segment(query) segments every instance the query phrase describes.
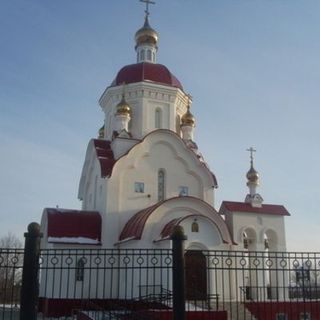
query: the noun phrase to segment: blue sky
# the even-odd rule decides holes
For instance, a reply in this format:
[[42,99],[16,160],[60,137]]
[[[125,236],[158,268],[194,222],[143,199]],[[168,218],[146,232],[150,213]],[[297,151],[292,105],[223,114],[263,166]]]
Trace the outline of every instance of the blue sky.
[[[318,208],[320,172],[318,166],[320,155],[319,140],[320,134],[319,119],[320,41],[320,2],[316,0],[159,0],[151,9],[151,24],[160,34],[158,62],[166,65],[181,81],[185,90],[193,96],[192,111],[197,120],[195,140],[218,180],[219,186],[216,195],[218,209],[222,200],[243,201],[247,192],[245,174],[249,167],[249,155],[245,150],[252,145],[256,148],[255,165],[261,176],[260,192],[266,203],[284,204],[291,214],[287,219],[287,235],[288,249],[293,251],[306,250],[319,251],[320,212]],[[77,198],[77,188],[88,140],[96,135],[104,118],[97,101],[122,66],[135,62],[134,34],[143,24],[144,6],[136,0],[113,1],[109,0],[0,0],[0,144],[1,148],[0,185],[0,237],[10,231],[22,237],[28,222],[39,221],[44,207],[81,208]]]

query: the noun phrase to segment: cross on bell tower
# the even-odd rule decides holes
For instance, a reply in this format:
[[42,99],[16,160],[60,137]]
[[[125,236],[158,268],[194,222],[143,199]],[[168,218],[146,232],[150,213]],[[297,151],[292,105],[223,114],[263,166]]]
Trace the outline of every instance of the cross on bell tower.
[[250,168],[246,175],[247,179],[247,185],[249,189],[249,194],[245,197],[245,202],[249,203],[253,206],[257,207],[261,207],[263,200],[262,198],[256,191],[257,186],[259,186],[259,176],[258,172],[254,169],[253,162],[253,155],[256,150],[252,147],[248,148],[250,149],[246,149],[246,151],[250,152]]

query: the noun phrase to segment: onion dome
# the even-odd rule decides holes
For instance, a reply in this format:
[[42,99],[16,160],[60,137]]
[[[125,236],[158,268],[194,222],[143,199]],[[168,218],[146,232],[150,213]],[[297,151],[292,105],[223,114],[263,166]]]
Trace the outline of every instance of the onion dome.
[[99,130],[98,133],[98,137],[99,139],[103,139],[104,138],[104,134],[105,126],[104,124]]
[[181,125],[184,126],[190,126],[195,127],[195,118],[190,111],[190,105],[188,105],[187,108],[187,112],[182,116],[181,121]]
[[158,34],[154,29],[150,27],[148,16],[146,14],[144,26],[138,30],[135,35],[136,47],[136,48],[141,45],[145,44],[152,45],[156,47],[157,46],[158,38]]
[[259,175],[258,173],[254,168],[251,162],[251,166],[249,170],[246,175],[247,179],[248,179],[248,183],[252,183],[258,185],[259,183]]
[[126,102],[124,95],[122,95],[122,97],[121,101],[117,104],[116,109],[116,115],[130,115],[131,113],[131,109],[130,105]]
[[145,81],[168,86],[175,87],[183,90],[182,84],[180,82],[169,70],[167,67],[161,64],[151,63],[146,62],[137,63],[125,66],[119,71],[111,86],[118,86],[124,83],[128,84],[132,83],[136,83]]

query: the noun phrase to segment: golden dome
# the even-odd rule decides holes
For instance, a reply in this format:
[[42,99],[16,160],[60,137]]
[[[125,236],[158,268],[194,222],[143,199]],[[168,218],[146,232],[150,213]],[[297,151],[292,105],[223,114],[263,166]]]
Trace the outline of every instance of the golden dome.
[[148,19],[148,16],[146,16],[145,22],[143,27],[138,30],[135,35],[136,47],[137,47],[142,44],[151,44],[156,46],[156,45],[158,41],[158,34],[154,29],[150,27]]
[[123,95],[121,100],[116,107],[116,115],[130,115],[131,113],[131,109],[130,105],[126,102],[124,95]]
[[190,105],[188,105],[187,108],[187,112],[182,116],[181,121],[181,125],[184,126],[190,126],[195,127],[195,118],[190,111]]
[[99,130],[98,133],[98,137],[99,139],[103,139],[104,138],[104,134],[105,126],[104,124]]
[[248,182],[258,184],[259,176],[258,172],[254,169],[252,163],[251,166],[249,170],[246,175],[246,176],[248,180]]

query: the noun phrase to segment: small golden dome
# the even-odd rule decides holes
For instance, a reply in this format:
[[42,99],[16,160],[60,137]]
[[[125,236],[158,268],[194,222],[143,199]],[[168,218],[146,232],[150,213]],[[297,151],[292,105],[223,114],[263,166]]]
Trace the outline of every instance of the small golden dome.
[[181,125],[184,126],[190,126],[195,127],[195,118],[190,111],[190,105],[188,105],[187,108],[187,112],[182,116],[181,121]]
[[99,129],[98,136],[99,139],[103,139],[104,137],[104,135],[105,125],[104,125]]
[[130,105],[126,102],[124,95],[123,95],[121,100],[116,107],[116,115],[130,115],[131,113],[131,109]]
[[253,183],[258,184],[259,176],[258,172],[253,168],[253,166],[252,164],[249,170],[246,175],[246,176],[248,180],[248,182],[249,182]]
[[151,44],[156,46],[156,45],[158,41],[158,34],[154,29],[150,27],[147,15],[145,21],[145,22],[143,27],[138,30],[135,35],[136,47],[142,44]]

